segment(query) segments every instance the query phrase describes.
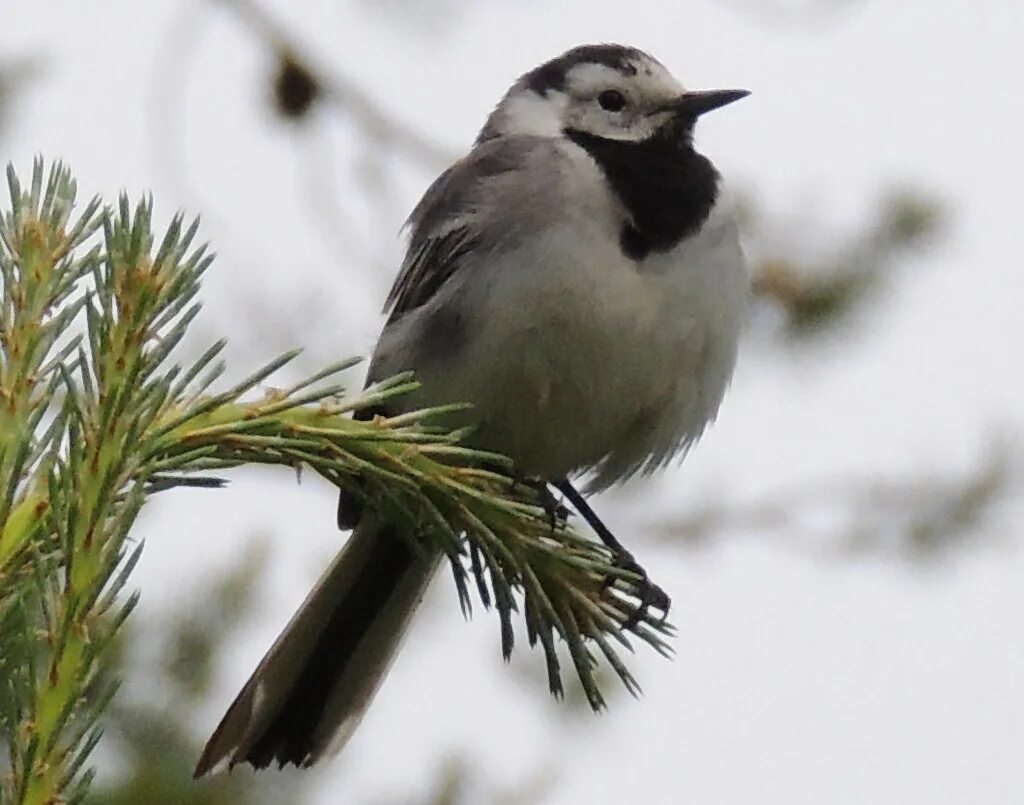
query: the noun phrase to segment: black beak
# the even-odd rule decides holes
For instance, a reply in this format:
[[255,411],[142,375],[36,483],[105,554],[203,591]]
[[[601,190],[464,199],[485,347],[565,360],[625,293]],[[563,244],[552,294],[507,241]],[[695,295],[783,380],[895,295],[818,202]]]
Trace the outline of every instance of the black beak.
[[689,91],[664,106],[660,111],[672,111],[680,116],[695,119],[705,113],[732,103],[749,95],[749,90],[707,90],[705,91]]

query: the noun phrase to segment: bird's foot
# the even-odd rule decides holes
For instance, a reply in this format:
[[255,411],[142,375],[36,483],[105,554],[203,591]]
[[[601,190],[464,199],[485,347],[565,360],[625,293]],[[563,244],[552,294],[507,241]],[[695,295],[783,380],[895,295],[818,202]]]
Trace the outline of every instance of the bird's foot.
[[661,587],[651,581],[646,571],[628,551],[620,550],[615,553],[614,566],[639,576],[639,580],[625,579],[615,576],[607,576],[606,585],[610,585],[613,581],[618,580],[625,582],[627,592],[638,600],[638,604],[622,625],[623,630],[629,630],[646,619],[650,610],[660,610],[662,614],[659,620],[663,622],[667,617],[671,604],[671,599]]

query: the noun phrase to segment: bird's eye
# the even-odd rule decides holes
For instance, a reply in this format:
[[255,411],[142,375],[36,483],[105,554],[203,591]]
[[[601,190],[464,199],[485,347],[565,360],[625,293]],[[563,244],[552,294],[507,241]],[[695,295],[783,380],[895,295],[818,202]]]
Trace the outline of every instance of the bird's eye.
[[624,108],[626,104],[626,100],[623,94],[616,90],[605,90],[600,93],[597,99],[600,106],[605,110],[613,112],[619,111]]

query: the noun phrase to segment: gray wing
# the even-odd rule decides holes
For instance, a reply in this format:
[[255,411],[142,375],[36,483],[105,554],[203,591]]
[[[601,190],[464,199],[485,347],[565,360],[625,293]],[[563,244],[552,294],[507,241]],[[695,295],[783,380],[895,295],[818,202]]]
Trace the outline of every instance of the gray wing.
[[[496,138],[480,145],[436,179],[409,217],[410,241],[400,272],[387,298],[384,311],[390,314],[368,373],[367,384],[395,371],[385,371],[381,364],[380,343],[384,342],[389,328],[406,314],[428,303],[441,288],[459,272],[473,270],[469,265],[480,266],[480,261],[467,258],[498,247],[516,234],[515,222],[527,218],[538,209],[537,199],[550,197],[560,153],[550,139],[523,136]],[[355,527],[362,513],[362,501],[352,494],[340,491],[337,518],[341,529]],[[359,410],[354,416],[358,419],[370,419],[386,410],[383,404]]]
[[543,190],[530,177],[545,181],[542,156],[558,159],[559,154],[550,140],[531,136],[501,137],[482,144],[442,174],[431,186],[409,217],[410,242],[401,270],[387,298],[385,312],[390,312],[389,323],[427,302],[445,282],[465,267],[467,255],[492,247],[503,239],[514,226],[516,207],[530,200],[518,197]]

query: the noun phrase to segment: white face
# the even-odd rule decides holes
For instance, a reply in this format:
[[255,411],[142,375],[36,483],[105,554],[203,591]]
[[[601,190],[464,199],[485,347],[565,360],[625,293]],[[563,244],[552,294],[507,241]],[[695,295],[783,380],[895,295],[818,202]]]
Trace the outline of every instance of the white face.
[[672,112],[662,108],[685,92],[685,88],[657,61],[638,53],[615,66],[596,61],[581,61],[568,68],[551,87],[538,91],[536,79],[530,80],[536,73],[525,76],[513,87],[492,115],[486,130],[496,134],[528,134],[544,136],[556,136],[568,129],[618,141],[640,141],[650,137],[672,117]]

